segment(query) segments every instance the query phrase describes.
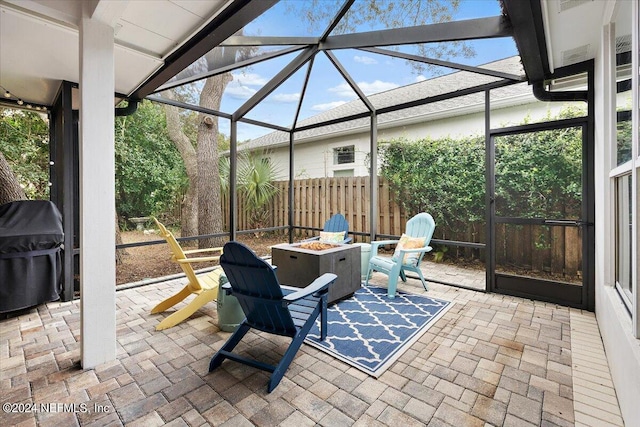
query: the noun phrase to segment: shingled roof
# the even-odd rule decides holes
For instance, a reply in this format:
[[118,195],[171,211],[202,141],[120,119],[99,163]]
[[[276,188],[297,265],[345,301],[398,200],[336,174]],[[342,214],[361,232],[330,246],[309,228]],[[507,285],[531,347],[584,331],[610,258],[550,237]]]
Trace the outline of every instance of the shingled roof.
[[[465,71],[459,71],[372,95],[368,97],[377,110],[410,102],[445,94],[454,94],[458,91],[501,81],[499,78]],[[475,106],[484,107],[484,92],[479,92],[469,95],[456,97],[436,102],[381,114],[378,117],[378,128],[384,128],[400,121],[404,124],[427,120],[445,112],[452,113],[457,110]],[[370,119],[367,117],[296,132],[295,137],[296,143],[308,142],[317,138],[343,133],[350,133],[370,128]],[[368,112],[362,100],[355,100],[300,121],[298,127],[333,121],[345,117]],[[260,148],[271,148],[289,144],[289,136],[287,132],[275,131],[242,144],[239,150],[254,150]],[[524,72],[519,55],[479,66],[483,68],[523,76]],[[520,83],[491,90],[494,98],[499,99],[515,98],[532,92],[526,83]]]

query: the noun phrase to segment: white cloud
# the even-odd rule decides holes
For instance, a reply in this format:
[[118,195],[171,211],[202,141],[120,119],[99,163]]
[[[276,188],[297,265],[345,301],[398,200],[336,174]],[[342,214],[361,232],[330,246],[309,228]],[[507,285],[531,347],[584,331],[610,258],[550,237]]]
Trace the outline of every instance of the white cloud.
[[274,95],[273,99],[278,102],[287,103],[292,103],[298,101],[300,98],[300,93],[291,93],[287,94],[278,94]]
[[320,104],[315,104],[310,108],[314,111],[324,111],[332,109],[337,107],[346,103],[345,101],[334,101],[336,102],[332,102]]
[[416,75],[415,82],[421,82],[427,80],[427,78],[423,75],[418,75],[417,77]]
[[225,94],[235,99],[245,100],[249,99],[252,95],[256,93],[256,90],[247,86],[242,85],[237,82],[233,81],[227,85],[225,90]]
[[359,82],[358,85],[366,95],[370,94],[377,93],[397,88],[400,86],[396,83],[390,82],[385,82],[378,80],[374,80],[376,81],[370,83],[366,82]]
[[227,86],[225,90],[225,94],[235,99],[245,100],[250,98],[257,90],[253,87],[261,87],[269,81],[260,75],[255,73],[232,73],[233,79]]
[[377,60],[371,57],[367,56],[361,56],[357,55],[353,58],[355,62],[361,63],[367,65],[371,65],[376,64],[379,62]]
[[235,81],[242,85],[257,86],[262,86],[266,84],[268,80],[260,75],[255,73],[232,73],[234,83]]
[[[385,82],[378,80],[371,82],[357,82],[358,87],[367,95],[381,92],[397,88],[399,85],[392,82]],[[343,83],[328,90],[343,98],[353,99],[356,95],[352,88],[347,83]]]
[[352,98],[356,97],[356,95],[352,88],[346,83],[342,83],[337,86],[328,89],[328,91],[334,93],[338,96],[344,98],[352,99]]

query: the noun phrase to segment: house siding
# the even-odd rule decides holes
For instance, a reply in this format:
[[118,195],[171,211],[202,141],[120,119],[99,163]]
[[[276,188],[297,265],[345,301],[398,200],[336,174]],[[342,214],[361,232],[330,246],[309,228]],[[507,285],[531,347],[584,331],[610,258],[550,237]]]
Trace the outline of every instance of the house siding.
[[[333,135],[329,134],[304,139],[296,142],[294,154],[294,179],[334,177],[336,171],[353,170],[354,176],[369,176],[367,160],[370,149],[369,128],[361,127],[357,129]],[[441,112],[435,119],[433,115],[420,118],[413,118],[405,123],[401,120],[380,125],[378,131],[378,141],[382,142],[398,138],[413,140],[429,137],[435,139],[445,137],[462,138],[468,135],[484,135],[484,104],[463,108],[458,116],[451,116],[452,111]],[[529,93],[507,100],[495,101],[502,106],[491,110],[492,127],[503,127],[521,124],[526,117],[532,122],[542,121],[549,115],[557,115],[567,104],[543,102],[537,101],[530,92],[528,86],[523,86]],[[288,179],[289,163],[289,146],[282,143],[265,146],[258,149],[266,151],[266,155],[279,168],[278,179]],[[350,145],[355,145],[355,163],[338,165],[333,163],[333,149]]]

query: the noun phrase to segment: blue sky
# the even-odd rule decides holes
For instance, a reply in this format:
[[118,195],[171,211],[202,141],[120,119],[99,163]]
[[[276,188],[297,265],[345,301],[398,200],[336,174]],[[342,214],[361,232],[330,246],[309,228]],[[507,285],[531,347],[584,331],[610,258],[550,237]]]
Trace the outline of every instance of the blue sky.
[[[448,69],[432,70],[415,70],[406,61],[356,50],[349,49],[333,52],[365,94],[378,93],[430,78],[436,75],[452,71]],[[309,83],[302,106],[299,121],[355,99],[356,95],[325,55],[321,53],[316,55]],[[233,112],[245,102],[299,53],[292,53],[232,73],[234,80],[227,86],[221,107],[222,111]],[[245,35],[282,36],[318,36],[322,30],[310,33],[308,23],[299,17],[304,15],[305,11],[292,13],[288,8],[294,7],[304,9],[310,3],[303,0],[283,0],[245,28]],[[287,127],[291,126],[300,96],[307,66],[305,65],[279,87],[258,106],[249,112],[245,117]],[[471,43],[476,53],[473,58],[453,58],[450,60],[470,65],[479,65],[518,54],[513,41],[509,38],[488,40]],[[495,16],[501,14],[497,0],[461,0],[456,20]],[[239,141],[254,138],[272,131],[268,129],[239,123],[238,136]],[[229,134],[229,121],[220,119],[220,131]],[[378,22],[361,28],[363,32],[383,28]],[[319,0],[327,8],[336,7],[334,1]],[[413,53],[410,47],[399,47],[402,52]],[[325,27],[323,22],[318,27]]]

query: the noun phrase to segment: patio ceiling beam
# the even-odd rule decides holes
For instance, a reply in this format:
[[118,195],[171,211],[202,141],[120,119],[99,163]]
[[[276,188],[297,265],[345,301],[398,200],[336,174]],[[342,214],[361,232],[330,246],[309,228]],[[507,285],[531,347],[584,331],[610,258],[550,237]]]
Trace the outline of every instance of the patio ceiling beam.
[[333,31],[340,21],[348,11],[352,5],[356,0],[347,0],[335,16],[326,29],[323,34],[320,38],[320,42],[324,42],[329,36],[332,31]]
[[371,111],[366,111],[361,113],[356,113],[351,115],[324,121],[301,126],[294,128],[294,132],[300,132],[317,128],[345,122],[365,118],[371,118]]
[[353,80],[346,70],[331,51],[323,51],[335,67],[347,82],[361,100],[366,106],[370,112],[374,112],[375,108],[365,94]]
[[273,124],[264,122],[257,120],[246,118],[241,118],[237,121],[244,123],[253,125],[267,128],[275,130],[290,133],[291,129],[286,127]]
[[243,117],[253,108],[272,92],[276,89],[287,79],[308,61],[311,57],[317,53],[317,47],[308,47],[281,70],[268,82],[260,89],[248,100],[235,111],[232,116],[234,120],[238,120]]
[[252,65],[271,59],[304,49],[300,45],[291,47],[276,51],[267,53],[243,60],[222,65],[207,72],[194,75],[177,80],[169,82],[159,87],[154,93],[169,89],[210,77],[232,71],[236,69]]
[[145,98],[149,100],[155,102],[189,110],[195,111],[201,113],[224,118],[229,120],[233,117],[229,114],[199,106],[178,101],[162,97],[158,95],[150,95]]
[[385,49],[372,47],[373,48],[364,48],[358,49],[363,51],[390,56],[402,59],[420,62],[432,65],[436,65],[458,70],[471,72],[488,76],[517,81],[526,81],[526,77],[479,67],[469,66],[457,63],[431,58]]
[[[211,109],[170,99],[161,97],[156,95],[151,95],[145,98],[150,101],[190,110],[230,120],[232,119],[232,115],[230,114]],[[237,121],[279,131],[290,132],[291,129],[281,126],[256,120],[244,118],[242,118]]]
[[512,36],[512,30],[509,20],[503,16],[492,17],[457,21],[392,29],[331,36],[319,46],[321,50],[334,49],[342,49],[411,44],[493,38]]
[[268,36],[231,36],[219,45],[227,47],[234,46],[261,46],[284,45],[288,46],[299,45],[316,45],[320,42],[320,37],[306,37]]
[[230,4],[226,7],[192,38],[165,59],[164,65],[131,94],[131,98],[141,99],[146,97],[201,57],[241,29],[275,4],[278,0],[231,0]]

